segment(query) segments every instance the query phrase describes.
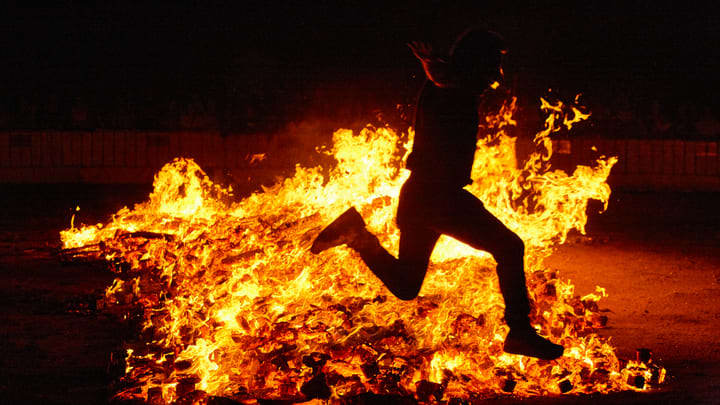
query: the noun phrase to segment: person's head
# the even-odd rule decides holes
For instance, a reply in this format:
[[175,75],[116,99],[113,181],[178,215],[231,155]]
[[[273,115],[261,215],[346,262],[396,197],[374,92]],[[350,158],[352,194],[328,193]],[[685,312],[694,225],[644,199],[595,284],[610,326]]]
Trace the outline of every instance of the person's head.
[[502,82],[502,71],[501,67],[502,55],[506,53],[504,41],[500,35],[494,32],[482,29],[474,28],[464,32],[455,42],[450,53],[450,59],[460,77],[463,87],[476,92],[482,92],[495,81]]

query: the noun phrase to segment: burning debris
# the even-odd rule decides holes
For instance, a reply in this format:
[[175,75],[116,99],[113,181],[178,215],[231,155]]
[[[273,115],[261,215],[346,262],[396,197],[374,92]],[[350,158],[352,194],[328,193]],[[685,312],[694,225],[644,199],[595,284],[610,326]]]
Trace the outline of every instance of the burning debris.
[[552,362],[504,353],[502,347],[507,329],[502,319],[503,307],[491,257],[445,237],[437,244],[420,298],[403,302],[389,295],[353,251],[340,246],[316,256],[307,250],[321,228],[349,206],[355,206],[385,247],[397,254],[398,232],[393,223],[399,189],[409,173],[402,168],[413,137],[411,130],[405,139],[389,128],[366,128],[357,135],[345,129],[336,131],[331,152],[338,163],[326,179],[319,168],[297,167],[295,175],[235,203],[230,191],[213,183],[193,160],[177,159],[157,173],[149,201],[117,212],[109,223],[63,230],[64,254],[72,260],[94,258],[106,260],[118,275],[100,303],[104,309],[139,324],[138,340],[128,343],[124,387],[117,396],[155,403],[205,403],[212,397],[226,397],[240,402],[267,399],[294,401],[347,399],[370,393],[414,398],[424,403],[512,394],[520,396],[591,393],[647,388],[664,380],[664,369],[651,363],[649,353],[627,363],[618,359],[612,347],[594,333],[608,321],[598,310],[597,301],[606,294],[602,288],[580,298],[571,283],[542,266],[543,258],[574,229],[584,232],[588,199],[607,202],[611,191],[605,181],[616,159],[602,157],[594,168],[579,166],[572,175],[552,170],[548,161],[553,152],[549,134],[588,117],[577,108],[542,101],[542,109],[548,113],[545,129],[534,138],[539,150],[520,168],[515,161],[514,140],[507,132],[513,124],[514,101],[486,120],[477,147],[470,190],[526,244],[527,283],[534,306],[530,317],[539,332],[566,347],[564,356]]

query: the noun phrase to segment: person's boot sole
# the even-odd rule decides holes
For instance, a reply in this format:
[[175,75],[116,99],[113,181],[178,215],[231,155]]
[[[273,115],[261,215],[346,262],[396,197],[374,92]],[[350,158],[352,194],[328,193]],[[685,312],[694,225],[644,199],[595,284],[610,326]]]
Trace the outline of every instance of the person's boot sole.
[[[553,360],[562,356],[564,352],[564,347],[553,343],[548,340],[538,336],[524,338],[520,337],[513,337],[509,334],[504,344],[503,350],[508,353],[522,355],[547,360]],[[534,343],[533,339],[537,339]]]

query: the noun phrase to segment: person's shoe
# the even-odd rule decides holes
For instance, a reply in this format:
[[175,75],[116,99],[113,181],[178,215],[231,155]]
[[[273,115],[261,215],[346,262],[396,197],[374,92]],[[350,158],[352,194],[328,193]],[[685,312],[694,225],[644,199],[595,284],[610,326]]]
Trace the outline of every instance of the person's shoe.
[[548,360],[552,360],[561,357],[564,351],[563,346],[555,344],[537,334],[533,328],[529,327],[520,329],[511,329],[506,338],[504,345],[504,351],[508,353],[516,354]]
[[350,245],[355,242],[359,235],[365,228],[365,223],[361,216],[354,207],[351,207],[342,214],[320,232],[314,241],[310,249],[312,253],[317,254],[327,249],[344,244]]

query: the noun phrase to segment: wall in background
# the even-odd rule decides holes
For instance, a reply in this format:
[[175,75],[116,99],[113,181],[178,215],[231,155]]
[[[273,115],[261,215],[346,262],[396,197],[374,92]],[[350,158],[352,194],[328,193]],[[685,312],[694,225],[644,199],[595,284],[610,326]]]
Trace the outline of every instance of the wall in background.
[[[309,154],[308,146],[281,136],[251,135],[225,135],[213,131],[191,132],[164,132],[96,130],[87,132],[29,131],[0,132],[0,183],[90,183],[113,184],[129,183],[150,184],[154,175],[163,165],[176,157],[192,157],[210,174],[229,173],[242,182],[247,178],[270,180],[293,165],[292,158]],[[568,171],[580,164],[590,165],[599,155],[617,156],[619,161],[612,170],[610,181],[612,187],[637,190],[720,191],[720,159],[717,141],[607,139],[588,137],[555,140],[554,167]],[[284,159],[270,159],[258,162],[252,155],[264,152],[282,154]]]

